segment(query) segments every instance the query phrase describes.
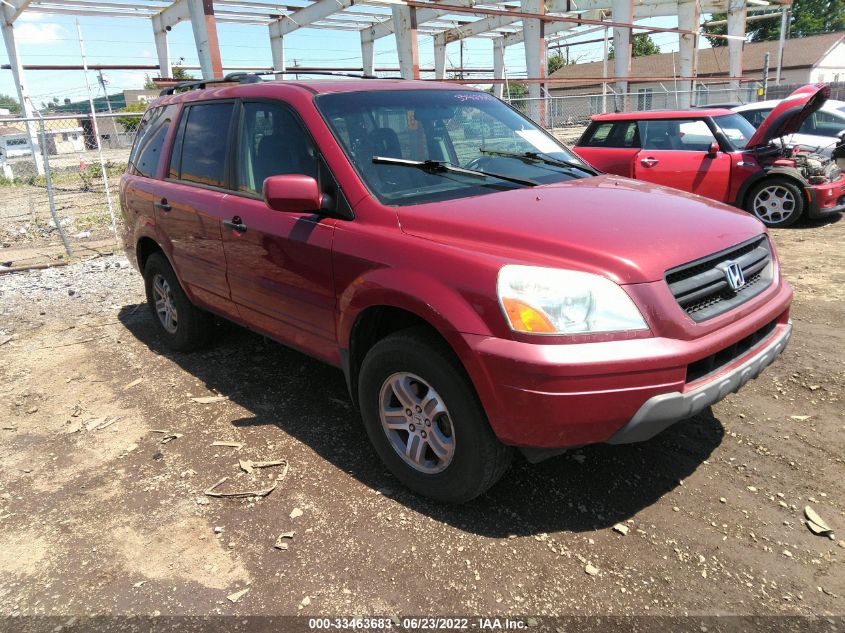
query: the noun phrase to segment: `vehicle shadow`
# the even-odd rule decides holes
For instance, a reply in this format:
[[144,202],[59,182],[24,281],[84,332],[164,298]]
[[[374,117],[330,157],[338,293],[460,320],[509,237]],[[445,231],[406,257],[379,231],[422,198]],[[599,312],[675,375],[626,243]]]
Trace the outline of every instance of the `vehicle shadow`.
[[804,218],[800,220],[794,225],[786,230],[792,230],[813,229],[835,224],[841,221],[843,214],[841,213],[837,213],[817,219]]
[[490,492],[463,506],[449,506],[428,501],[408,491],[386,471],[370,445],[356,410],[352,408],[341,371],[232,324],[223,323],[216,343],[208,350],[191,354],[172,352],[164,347],[145,306],[123,306],[118,316],[126,329],[153,352],[169,358],[211,390],[221,392],[252,414],[230,422],[234,427],[275,426],[310,447],[331,464],[410,509],[463,530],[492,537],[563,531],[582,532],[605,528],[630,518],[674,489],[704,461],[722,441],[725,430],[709,409],[692,419],[676,425],[647,443],[623,446],[598,445],[581,448],[537,464],[529,464],[517,453],[513,467]]

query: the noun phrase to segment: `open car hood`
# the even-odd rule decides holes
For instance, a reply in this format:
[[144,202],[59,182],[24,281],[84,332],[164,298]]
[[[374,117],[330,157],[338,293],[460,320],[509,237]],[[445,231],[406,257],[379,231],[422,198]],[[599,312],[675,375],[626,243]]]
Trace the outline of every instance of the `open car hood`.
[[787,97],[780,102],[762,122],[747,144],[748,148],[768,145],[774,139],[798,132],[803,122],[823,105],[830,95],[830,87],[825,84],[808,84],[797,89]]

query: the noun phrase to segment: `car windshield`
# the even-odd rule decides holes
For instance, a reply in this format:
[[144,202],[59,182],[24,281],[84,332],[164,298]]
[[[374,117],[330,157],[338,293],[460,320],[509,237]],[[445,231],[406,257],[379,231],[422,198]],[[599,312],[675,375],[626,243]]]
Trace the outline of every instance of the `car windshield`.
[[[527,186],[590,176],[595,173],[574,154],[535,124],[488,93],[463,90],[391,90],[324,94],[316,98],[315,102],[351,162],[369,189],[384,204],[405,205],[464,197]],[[462,173],[453,167],[478,173]],[[374,157],[393,160],[373,161]],[[439,164],[449,168],[434,168]],[[496,176],[508,176],[510,181]]]
[[728,115],[716,116],[713,120],[725,136],[737,150],[746,148],[748,142],[756,131],[754,126],[745,118],[738,114],[732,114]]

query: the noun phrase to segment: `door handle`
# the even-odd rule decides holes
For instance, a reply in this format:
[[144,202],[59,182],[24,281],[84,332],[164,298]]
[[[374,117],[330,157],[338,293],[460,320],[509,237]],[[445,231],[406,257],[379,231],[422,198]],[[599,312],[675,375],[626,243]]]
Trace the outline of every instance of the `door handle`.
[[640,160],[641,164],[646,167],[651,167],[657,165],[659,162],[659,160],[655,158],[651,157],[647,157]]
[[155,208],[159,209],[163,211],[168,212],[172,210],[172,206],[168,204],[167,200],[163,198],[161,201],[154,204]]
[[231,221],[223,221],[222,223],[224,227],[231,229],[239,233],[245,233],[248,227],[244,224],[239,216],[234,216]]

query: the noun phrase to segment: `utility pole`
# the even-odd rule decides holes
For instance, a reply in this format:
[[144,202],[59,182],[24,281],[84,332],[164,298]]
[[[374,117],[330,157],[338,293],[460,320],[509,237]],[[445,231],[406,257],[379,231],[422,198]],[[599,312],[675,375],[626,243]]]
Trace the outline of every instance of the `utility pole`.
[[[112,116],[113,112],[106,86],[106,80],[104,79],[102,69],[98,69],[98,81],[103,90],[109,114]],[[114,135],[114,139],[112,139],[112,147],[114,147],[118,140],[118,134],[115,118],[110,116]]]

